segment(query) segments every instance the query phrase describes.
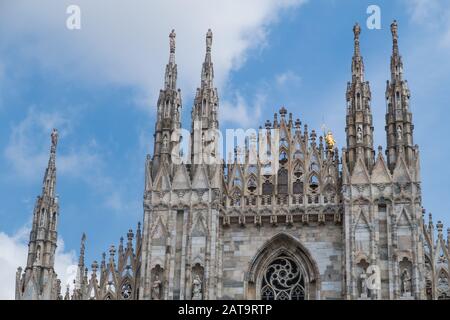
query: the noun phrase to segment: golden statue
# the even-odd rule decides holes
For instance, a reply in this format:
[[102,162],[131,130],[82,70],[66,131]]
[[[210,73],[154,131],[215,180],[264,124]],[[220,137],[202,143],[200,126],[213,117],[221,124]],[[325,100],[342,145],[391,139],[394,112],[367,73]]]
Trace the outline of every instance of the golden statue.
[[327,146],[327,148],[329,151],[333,151],[335,146],[336,142],[331,131],[328,131],[325,137],[325,141]]

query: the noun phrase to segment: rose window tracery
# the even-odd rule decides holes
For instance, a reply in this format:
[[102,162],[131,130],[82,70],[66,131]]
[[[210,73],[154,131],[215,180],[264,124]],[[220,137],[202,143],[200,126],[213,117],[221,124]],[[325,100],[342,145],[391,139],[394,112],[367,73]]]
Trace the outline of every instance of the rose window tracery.
[[272,261],[266,269],[263,276],[261,288],[261,298],[264,300],[305,300],[305,279],[301,269],[298,265],[291,257],[281,256]]

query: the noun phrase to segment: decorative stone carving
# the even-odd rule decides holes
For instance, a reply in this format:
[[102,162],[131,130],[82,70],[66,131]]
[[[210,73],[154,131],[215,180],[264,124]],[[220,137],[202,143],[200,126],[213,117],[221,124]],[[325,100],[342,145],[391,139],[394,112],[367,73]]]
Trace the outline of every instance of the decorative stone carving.
[[154,300],[160,300],[161,298],[161,287],[162,283],[159,279],[159,275],[155,275],[154,282],[153,280],[152,287],[151,298]]
[[407,269],[403,269],[401,276],[401,292],[402,296],[410,296],[411,294],[411,277]]
[[192,300],[202,300],[202,281],[199,275],[197,273],[194,277],[192,285]]

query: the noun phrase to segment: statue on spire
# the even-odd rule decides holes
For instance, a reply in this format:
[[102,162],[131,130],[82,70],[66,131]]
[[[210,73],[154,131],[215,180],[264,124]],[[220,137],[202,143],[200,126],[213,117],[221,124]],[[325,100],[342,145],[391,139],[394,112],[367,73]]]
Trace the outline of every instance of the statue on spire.
[[170,34],[169,33],[170,45],[170,53],[175,53],[175,42],[176,34],[174,29],[173,28]]
[[54,148],[56,148],[58,140],[58,130],[54,128],[51,134],[51,140],[53,149]]
[[212,39],[213,35],[211,29],[208,29],[208,31],[206,35],[206,48],[209,53],[211,51],[212,43]]
[[397,22],[395,19],[391,25],[391,32],[394,39],[398,39],[398,27]]
[[359,36],[361,32],[361,28],[359,24],[357,23],[356,23],[353,29],[354,35],[355,40],[359,39]]

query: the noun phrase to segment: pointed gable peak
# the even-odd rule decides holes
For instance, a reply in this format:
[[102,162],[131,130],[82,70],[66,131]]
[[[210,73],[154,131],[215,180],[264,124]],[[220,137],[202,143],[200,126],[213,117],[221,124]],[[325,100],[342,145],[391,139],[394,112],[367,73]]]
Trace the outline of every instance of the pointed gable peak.
[[371,179],[373,183],[387,183],[391,182],[391,176],[384,158],[381,152],[381,148],[380,146],[379,151],[371,177],[373,179]]
[[190,177],[189,176],[186,169],[185,165],[181,164],[182,165],[177,165],[175,169],[175,173],[172,184],[173,185],[173,189],[190,189],[191,185]]
[[159,168],[155,178],[155,182],[153,186],[154,188],[152,189],[159,191],[166,191],[171,190],[171,187],[170,176],[168,172],[167,166],[165,162],[163,162],[161,166]]
[[351,175],[351,183],[354,184],[366,184],[370,183],[370,177],[367,169],[362,157],[358,156],[356,164]]
[[409,171],[402,152],[400,155],[397,162],[393,172],[393,178],[394,182],[398,182],[402,183],[407,182],[411,182],[412,180],[411,175]]
[[205,189],[209,188],[209,181],[205,166],[203,164],[199,164],[201,165],[198,165],[195,171],[192,184],[192,188],[195,189]]

